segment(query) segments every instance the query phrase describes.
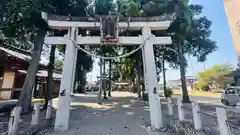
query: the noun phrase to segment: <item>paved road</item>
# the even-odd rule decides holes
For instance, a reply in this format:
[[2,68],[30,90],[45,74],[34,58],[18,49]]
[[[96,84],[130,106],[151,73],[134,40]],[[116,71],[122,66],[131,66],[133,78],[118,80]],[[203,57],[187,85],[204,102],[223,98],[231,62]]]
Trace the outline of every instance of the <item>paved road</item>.
[[[210,97],[196,96],[190,96],[190,100],[194,102],[198,102],[207,104],[218,105],[222,105],[220,99],[221,98],[215,97]],[[173,95],[173,98],[180,98],[183,96],[179,95]]]

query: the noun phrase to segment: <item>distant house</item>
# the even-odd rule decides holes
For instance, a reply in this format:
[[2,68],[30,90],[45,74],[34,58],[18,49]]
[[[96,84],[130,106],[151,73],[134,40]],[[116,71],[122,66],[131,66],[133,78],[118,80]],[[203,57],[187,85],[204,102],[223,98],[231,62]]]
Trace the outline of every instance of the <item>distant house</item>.
[[[188,90],[192,90],[194,87],[197,81],[197,77],[193,76],[186,76],[186,83]],[[176,79],[178,80],[170,80],[167,82],[167,86],[175,90],[180,90],[181,88],[181,79]]]
[[[29,61],[31,60],[31,57],[29,53],[23,52],[20,50],[9,48],[3,47],[0,43],[0,99],[16,99],[19,97],[26,75],[26,71],[29,65]],[[38,97],[42,96],[44,91],[46,91],[46,87],[47,71],[45,70],[47,66],[46,64],[40,62],[37,73],[37,77],[36,77],[34,90],[34,95]],[[54,90],[52,91],[56,92],[59,90],[61,78],[61,73],[54,72],[53,76],[54,80]]]

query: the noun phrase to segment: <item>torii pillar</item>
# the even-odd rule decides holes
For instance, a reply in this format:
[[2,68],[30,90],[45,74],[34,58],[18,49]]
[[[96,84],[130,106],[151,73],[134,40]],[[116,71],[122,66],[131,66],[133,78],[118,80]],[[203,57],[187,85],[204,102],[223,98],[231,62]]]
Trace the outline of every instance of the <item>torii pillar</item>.
[[[64,131],[68,129],[69,118],[70,114],[70,109],[71,97],[70,95],[72,91],[73,87],[75,72],[75,68],[77,52],[77,49],[74,43],[70,40],[69,39],[66,45],[65,55],[61,83],[60,88],[58,105],[57,110],[58,108],[56,115],[55,128],[54,126],[55,131]],[[77,28],[75,27],[70,27],[68,31],[68,36],[70,37],[74,40],[76,40],[77,30]]]
[[[157,90],[157,78],[155,61],[154,54],[153,45],[167,45],[172,44],[171,37],[156,37],[151,34],[151,30],[166,30],[170,25],[171,21],[166,19],[159,19],[161,20],[147,22],[143,21],[137,22],[128,22],[130,23],[123,22],[119,22],[119,28],[123,29],[125,28],[129,28],[133,30],[142,30],[142,35],[135,37],[129,37],[119,36],[119,43],[122,45],[140,45],[145,43],[142,49],[143,54],[144,78],[145,83],[149,98],[150,113],[151,127],[154,129],[160,129],[163,125],[159,97],[159,93],[164,91]],[[68,129],[69,116],[70,110],[70,103],[71,99],[70,94],[73,84],[75,62],[77,53],[75,44],[67,37],[45,37],[45,42],[49,44],[57,45],[62,44],[66,44],[65,61],[64,59],[63,76],[61,82],[59,97],[59,101],[58,108],[56,116],[55,127],[54,126],[55,131],[64,131]],[[78,36],[75,28],[100,28],[100,22],[83,22],[79,20],[72,21],[65,18],[61,20],[62,16],[56,20],[55,16],[52,19],[50,15],[49,19],[47,14],[42,14],[43,20],[44,18],[51,28],[69,28],[70,38],[76,41],[76,44],[81,45],[98,45],[102,42],[99,36],[90,36],[86,37]]]
[[145,26],[142,28],[142,32],[143,40],[146,40],[145,44],[143,48],[143,66],[145,69],[144,75],[145,87],[148,91],[149,103],[150,111],[150,115],[151,127],[154,129],[159,129],[163,127],[162,112],[160,104],[159,97],[160,91],[156,89],[158,88],[156,68],[155,61],[153,45],[153,38],[147,39],[152,35],[150,26]]

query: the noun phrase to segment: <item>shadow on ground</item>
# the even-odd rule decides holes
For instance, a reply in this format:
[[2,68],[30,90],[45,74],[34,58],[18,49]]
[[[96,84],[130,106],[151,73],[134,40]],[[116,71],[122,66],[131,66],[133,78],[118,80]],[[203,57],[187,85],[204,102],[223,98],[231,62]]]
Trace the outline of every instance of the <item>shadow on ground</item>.
[[148,134],[145,128],[149,126],[150,117],[149,116],[149,108],[147,102],[139,101],[135,95],[131,94],[127,96],[119,95],[120,96],[114,95],[107,100],[103,100],[103,104],[101,105],[97,104],[97,97],[93,94],[88,95],[78,95],[74,96],[71,105],[69,128],[68,132],[58,133],[48,133],[51,135],[63,135],[67,134],[72,135],[76,135],[80,134],[87,135],[131,135],[135,134],[140,135],[144,135]]

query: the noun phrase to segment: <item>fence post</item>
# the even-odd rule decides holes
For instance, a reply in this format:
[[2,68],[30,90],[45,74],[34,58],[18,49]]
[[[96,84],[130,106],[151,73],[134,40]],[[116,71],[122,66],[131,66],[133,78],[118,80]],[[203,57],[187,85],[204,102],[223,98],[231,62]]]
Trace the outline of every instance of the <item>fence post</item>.
[[184,114],[183,105],[181,99],[178,99],[178,111],[179,121],[184,121]]
[[168,104],[168,114],[171,116],[173,116],[173,110],[172,101],[171,97],[169,97],[167,98]]
[[48,104],[46,114],[46,118],[47,120],[51,118],[52,114],[52,100],[48,100]]
[[[163,125],[163,114],[162,114],[162,105],[161,102],[159,103],[159,109],[161,110],[159,112],[161,114],[159,115],[160,118],[159,118],[159,121],[160,121],[160,128],[161,128],[165,125]],[[160,101],[160,100],[159,100]]]
[[20,117],[21,111],[21,107],[18,106],[14,108],[11,112],[11,113],[8,126],[8,134],[11,135],[12,135],[16,134],[19,127]]
[[34,103],[34,109],[32,114],[32,118],[31,125],[38,125],[39,124],[39,120],[40,108],[40,103]]
[[229,133],[228,126],[226,122],[227,118],[226,111],[224,108],[217,107],[216,110],[217,117],[219,130],[220,134],[221,135],[231,135],[231,133]]
[[202,128],[202,124],[200,112],[200,107],[198,103],[197,102],[193,102],[192,105],[193,118],[194,124],[194,128],[197,130],[201,130]]

